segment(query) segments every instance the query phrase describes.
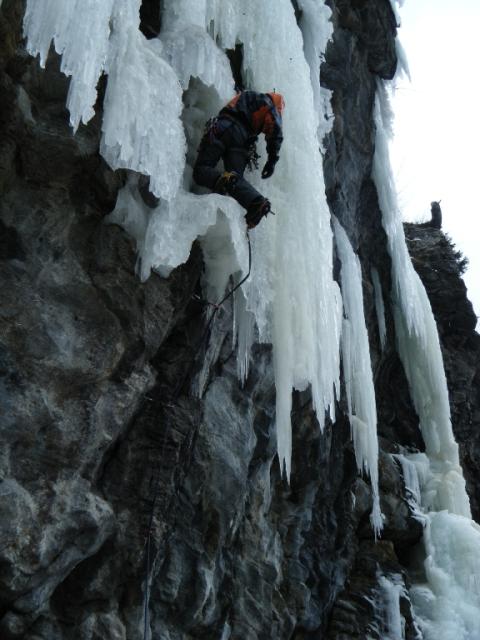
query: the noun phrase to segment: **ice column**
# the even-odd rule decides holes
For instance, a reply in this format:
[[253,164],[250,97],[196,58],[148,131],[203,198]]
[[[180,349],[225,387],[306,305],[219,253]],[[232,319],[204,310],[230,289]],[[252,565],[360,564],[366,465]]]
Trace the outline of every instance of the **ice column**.
[[392,259],[393,307],[398,347],[408,380],[411,394],[420,422],[420,426],[433,471],[437,474],[437,487],[431,508],[448,510],[470,517],[470,510],[458,454],[458,447],[454,439],[451,425],[448,393],[437,329],[427,294],[411,262],[407,248],[390,165],[388,146],[388,135],[391,115],[385,88],[380,87],[375,107],[376,141],[373,169],[373,176],[378,192],[384,227],[387,234],[389,252]]
[[385,88],[381,86],[375,104],[376,139],[373,175],[376,185],[391,257],[393,286],[392,299],[399,354],[404,367],[425,443],[428,465],[423,465],[423,474],[419,475],[422,506],[425,512],[425,529],[423,538],[425,551],[424,569],[427,581],[413,586],[411,590],[412,599],[425,640],[475,640],[480,637],[480,527],[470,519],[470,507],[451,425],[448,392],[436,325],[426,292],[410,261],[406,245],[388,154],[391,114]]
[[368,335],[364,314],[361,267],[359,259],[355,254],[344,230],[335,217],[334,224],[336,245],[341,264],[341,285],[344,311],[343,326],[341,341],[343,365],[349,416],[358,470],[367,472],[371,479],[373,498],[373,507],[371,517],[372,526],[377,535],[383,527],[379,501],[378,480],[378,449],[376,404],[371,365]]

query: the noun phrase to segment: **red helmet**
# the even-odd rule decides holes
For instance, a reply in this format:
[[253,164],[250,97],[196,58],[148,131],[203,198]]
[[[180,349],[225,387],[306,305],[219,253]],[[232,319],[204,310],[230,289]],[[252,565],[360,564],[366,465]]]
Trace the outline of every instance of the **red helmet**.
[[285,107],[285,102],[283,97],[280,93],[271,92],[271,93],[266,94],[270,96],[276,108],[280,115],[282,115]]

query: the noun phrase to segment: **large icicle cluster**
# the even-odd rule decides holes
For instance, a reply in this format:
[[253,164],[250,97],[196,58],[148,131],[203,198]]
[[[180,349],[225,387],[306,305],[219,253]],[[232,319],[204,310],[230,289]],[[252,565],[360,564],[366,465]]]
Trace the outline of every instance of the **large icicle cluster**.
[[278,452],[282,467],[290,475],[291,441],[291,388],[304,389],[310,384],[319,422],[323,427],[325,411],[332,416],[339,380],[339,344],[341,325],[341,296],[332,276],[332,238],[318,139],[330,124],[321,109],[327,109],[328,97],[321,89],[318,76],[320,57],[331,33],[330,11],[322,1],[301,0],[302,7],[314,22],[304,21],[303,37],[298,27],[290,0],[275,2],[275,23],[269,2],[221,0],[177,0],[164,3],[160,38],[147,41],[139,30],[139,0],[71,0],[28,0],[25,22],[28,50],[44,64],[51,40],[63,56],[62,69],[72,78],[68,105],[74,127],[92,117],[97,79],[102,72],[108,74],[101,150],[110,165],[151,176],[151,189],[161,200],[154,212],[147,209],[138,194],[134,172],[121,194],[110,221],[122,224],[136,239],[139,253],[139,272],[144,280],[153,268],[165,275],[188,258],[192,242],[199,237],[207,260],[205,286],[209,296],[221,296],[231,273],[238,277],[247,269],[248,259],[242,208],[227,197],[203,193],[191,183],[192,166],[204,124],[234,94],[234,83],[225,51],[243,43],[243,77],[249,89],[280,92],[285,96],[284,144],[275,174],[267,183],[254,174],[250,178],[270,200],[277,215],[266,220],[252,233],[253,271],[236,300],[236,326],[239,350],[239,371],[243,377],[248,373],[248,353],[256,330],[256,339],[273,343],[277,399]]
[[109,78],[104,104],[103,135],[101,145],[102,154],[113,168],[128,168],[151,176],[151,186],[156,195],[170,201],[178,190],[184,165],[185,139],[183,128],[179,119],[182,107],[182,90],[175,73],[160,55],[162,44],[158,41],[147,41],[139,30],[139,12],[140,0],[71,0],[28,0],[24,23],[28,53],[40,56],[40,64],[44,66],[52,39],[57,52],[62,55],[61,69],[71,80],[67,102],[72,126],[76,129],[80,122],[87,123],[94,114],[94,106],[97,96],[97,82],[102,72],[108,73]]
[[[25,31],[28,36],[27,49],[31,55],[39,55],[41,67],[45,66],[52,39],[57,53],[62,55],[61,69],[71,80],[67,103],[71,116],[71,123],[75,131],[80,122],[87,123],[94,114],[93,108],[97,95],[96,87],[100,74],[105,70],[109,47],[110,23],[115,0],[105,0],[100,4],[93,0],[75,0],[65,3],[61,0],[38,0],[27,4],[24,22]],[[91,19],[94,12],[96,20]]]
[[417,478],[412,473],[412,467],[401,461],[411,498],[421,489],[421,509],[424,513],[425,583],[415,585],[410,592],[425,640],[475,640],[480,637],[480,588],[476,580],[480,572],[480,527],[471,520],[469,501],[459,460],[458,448],[452,431],[448,393],[437,329],[427,294],[409,259],[389,158],[388,141],[391,134],[391,115],[386,88],[380,85],[375,107],[376,139],[373,174],[379,197],[392,265],[394,319],[399,353],[406,373],[414,406],[418,415],[427,455],[413,455],[406,458],[416,466]]

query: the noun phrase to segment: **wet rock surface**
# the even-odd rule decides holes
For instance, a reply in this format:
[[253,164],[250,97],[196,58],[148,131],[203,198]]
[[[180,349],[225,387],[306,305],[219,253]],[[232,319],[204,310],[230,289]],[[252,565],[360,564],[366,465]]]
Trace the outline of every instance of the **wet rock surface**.
[[[94,121],[72,134],[64,104],[68,86],[52,53],[44,71],[23,50],[21,37],[22,1],[3,0],[0,13],[0,395],[3,411],[0,424],[0,637],[10,640],[132,640],[142,638],[147,535],[150,527],[150,619],[154,638],[170,640],[209,639],[363,639],[385,637],[383,578],[409,587],[402,560],[421,538],[422,529],[407,507],[401,471],[391,454],[424,447],[395,345],[389,304],[390,266],[375,189],[370,178],[374,136],[371,114],[377,75],[390,78],[395,68],[395,25],[388,1],[331,1],[335,31],[322,68],[322,80],[333,92],[334,128],[326,143],[325,170],[329,205],[346,230],[362,262],[365,306],[377,395],[380,442],[380,487],[385,526],[381,541],[375,541],[369,521],[371,493],[367,478],[358,478],[342,396],[335,421],[319,433],[308,392],[294,393],[292,484],[280,478],[274,427],[275,392],[270,348],[256,345],[252,354],[251,372],[244,388],[238,382],[231,335],[232,311],[228,304],[216,315],[206,353],[204,308],[192,299],[202,271],[202,255],[196,246],[188,262],[165,279],[154,274],[143,285],[135,274],[135,247],[122,230],[104,221],[126,176],[110,170],[98,153],[101,100]],[[478,342],[455,255],[440,230],[408,228],[409,248],[429,294],[439,324],[456,429],[475,515],[479,508],[475,476],[480,463],[476,435],[479,413],[477,364]],[[387,342],[381,349],[371,270],[377,269],[386,305]],[[416,637],[407,595],[400,600],[408,639]],[[143,23],[160,28],[152,3],[145,3]],[[191,392],[195,386],[204,389],[201,399]]]

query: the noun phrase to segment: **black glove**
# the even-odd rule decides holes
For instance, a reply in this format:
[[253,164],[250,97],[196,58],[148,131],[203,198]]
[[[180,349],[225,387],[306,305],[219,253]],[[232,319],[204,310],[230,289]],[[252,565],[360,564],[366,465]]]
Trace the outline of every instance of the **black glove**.
[[261,176],[264,179],[271,177],[274,172],[275,165],[278,159],[278,157],[269,157],[262,171]]

